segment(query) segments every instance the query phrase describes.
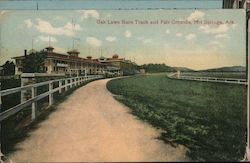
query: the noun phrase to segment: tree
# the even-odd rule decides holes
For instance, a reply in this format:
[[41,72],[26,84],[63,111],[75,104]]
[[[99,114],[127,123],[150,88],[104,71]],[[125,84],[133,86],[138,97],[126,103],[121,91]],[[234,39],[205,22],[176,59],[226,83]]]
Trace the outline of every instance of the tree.
[[155,73],[160,72],[164,72],[175,71],[175,69],[171,67],[164,64],[145,64],[141,66],[144,70],[145,69],[146,72]]
[[46,72],[45,67],[44,67],[46,55],[47,55],[46,52],[42,51],[38,52],[32,53],[26,56],[25,57],[23,64],[23,72],[26,73],[41,73]]
[[3,68],[2,73],[2,75],[6,76],[10,75],[14,75],[15,73],[15,64],[13,62],[7,61],[6,61],[4,65],[0,66]]

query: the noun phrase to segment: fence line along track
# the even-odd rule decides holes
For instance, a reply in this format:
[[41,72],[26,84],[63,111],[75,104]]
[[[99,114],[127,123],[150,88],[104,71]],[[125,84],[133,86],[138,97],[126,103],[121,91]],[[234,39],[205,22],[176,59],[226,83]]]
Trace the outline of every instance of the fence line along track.
[[170,77],[168,78],[183,80],[190,80],[197,81],[210,82],[225,83],[236,84],[247,85],[247,80],[245,79],[229,78],[222,78],[210,77],[206,77],[190,76],[184,76],[180,75],[178,78],[177,73],[172,73],[166,76]]
[[[9,89],[0,91],[0,111],[4,108],[1,108],[2,102],[2,97],[5,96],[19,92],[25,91],[27,90],[31,90],[31,98],[25,101],[23,101],[19,104],[4,111],[0,113],[0,122],[15,114],[20,111],[26,107],[31,105],[32,111],[32,119],[33,121],[36,117],[37,113],[37,101],[38,101],[48,96],[49,96],[49,105],[50,107],[53,103],[53,93],[57,92],[62,93],[62,90],[66,91],[70,88],[77,86],[85,82],[97,79],[103,78],[103,76],[101,75],[93,75],[89,76],[79,77],[68,78],[53,80],[48,81],[35,84],[28,85]],[[41,94],[37,95],[37,88],[41,86],[45,86],[46,85],[50,86],[48,91]],[[53,83],[58,83],[58,87],[54,88],[53,87]]]

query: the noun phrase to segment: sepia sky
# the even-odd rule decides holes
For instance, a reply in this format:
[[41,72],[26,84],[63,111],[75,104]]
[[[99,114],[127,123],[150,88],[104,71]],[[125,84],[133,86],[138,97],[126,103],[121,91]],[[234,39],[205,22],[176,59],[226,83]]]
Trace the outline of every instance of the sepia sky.
[[[48,10],[32,11],[26,10],[12,11],[0,11],[1,46],[0,57],[0,65],[15,56],[23,55],[24,49],[32,49],[32,39],[34,49],[40,50],[49,45],[49,34],[51,45],[55,48],[57,52],[66,53],[67,50],[72,49],[73,41],[74,38],[75,46],[80,52],[80,56],[83,57],[90,55],[96,58],[101,56],[110,57],[115,53],[122,57],[132,60],[139,64],[150,63],[164,63],[171,66],[186,67],[197,70],[217,67],[241,65],[245,67],[245,37],[245,10],[222,10],[218,9],[208,10],[175,10],[168,10],[65,10],[52,11]],[[140,20],[146,22],[146,24],[136,24],[136,20]],[[135,24],[123,24],[124,21],[128,22],[132,22]],[[195,19],[203,23],[194,24]],[[100,19],[105,24],[98,24]],[[220,21],[224,24],[215,24]],[[114,25],[114,21],[119,23]],[[210,22],[210,24],[205,24],[205,22]],[[186,22],[192,22],[188,25]]]

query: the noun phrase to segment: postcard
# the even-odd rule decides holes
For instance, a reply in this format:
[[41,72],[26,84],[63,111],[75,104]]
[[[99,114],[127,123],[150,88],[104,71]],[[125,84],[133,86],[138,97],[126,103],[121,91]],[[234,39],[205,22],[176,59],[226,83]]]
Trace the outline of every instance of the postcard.
[[0,92],[1,126],[1,152],[4,162],[110,162],[183,161],[238,161],[243,160],[246,150],[247,130],[247,72],[246,41],[246,11],[242,9],[178,9],[122,10],[0,10],[0,74],[1,88]]

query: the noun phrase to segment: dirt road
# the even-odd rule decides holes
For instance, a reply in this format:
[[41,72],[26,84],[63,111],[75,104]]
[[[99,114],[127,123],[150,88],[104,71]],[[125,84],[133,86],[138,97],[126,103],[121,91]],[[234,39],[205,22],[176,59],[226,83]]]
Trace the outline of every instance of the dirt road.
[[15,162],[25,161],[40,162],[62,162],[111,161],[181,161],[186,160],[184,147],[174,148],[155,138],[159,135],[159,131],[147,124],[139,120],[134,116],[130,114],[130,109],[115,100],[110,92],[106,88],[107,79],[103,80],[95,81],[77,90],[66,100],[58,106],[56,111],[51,114],[47,120],[39,124],[39,128],[29,134],[30,136],[16,146],[18,150],[8,157]]

